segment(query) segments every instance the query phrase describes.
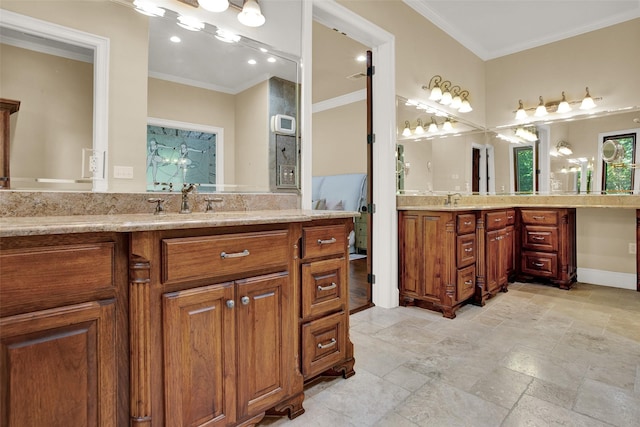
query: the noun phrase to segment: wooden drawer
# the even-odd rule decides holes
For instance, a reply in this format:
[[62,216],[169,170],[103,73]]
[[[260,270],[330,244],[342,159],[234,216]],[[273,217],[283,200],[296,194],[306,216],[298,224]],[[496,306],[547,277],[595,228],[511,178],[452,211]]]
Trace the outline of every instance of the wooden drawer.
[[523,238],[523,248],[539,251],[543,251],[556,252],[558,249],[558,231],[557,227],[546,227],[540,226],[524,225],[522,234]]
[[523,209],[521,212],[522,224],[541,225],[556,225],[559,223],[558,216],[558,212],[553,210],[536,210]]
[[346,327],[346,319],[347,313],[343,311],[302,325],[302,373],[305,378],[312,377],[334,366],[343,361],[346,355],[346,338],[347,334]]
[[475,214],[461,214],[457,216],[457,227],[456,227],[458,235],[466,234],[474,232],[476,227],[476,218]]
[[345,225],[332,225],[328,226],[303,227],[303,258],[310,258],[322,256],[344,254],[347,247],[347,239]]
[[468,266],[467,265],[475,263],[476,259],[476,234],[466,234],[468,235],[458,236],[457,239],[457,243],[456,247],[457,255],[457,268]]
[[346,263],[345,258],[332,259],[302,264],[302,317],[306,319],[319,316],[333,311],[344,310],[347,305],[348,294],[346,283]]
[[114,269],[115,243],[104,242],[100,243],[41,247],[25,249],[11,249],[3,251],[0,255],[0,301],[3,313],[11,312],[22,307],[42,306],[41,302],[51,300],[55,305],[64,304],[71,298],[75,301],[92,299],[96,292],[115,290]]
[[557,255],[553,253],[522,251],[522,273],[546,277],[557,277]]
[[187,280],[210,278],[240,273],[244,275],[251,271],[260,271],[282,266],[286,268],[288,260],[288,232],[284,230],[275,231],[180,238],[162,239],[162,283],[169,283]]
[[475,291],[475,265],[471,265],[467,267],[458,270],[457,275],[457,301],[463,301],[473,296]]
[[506,211],[498,211],[494,212],[487,212],[485,216],[485,229],[489,231],[498,229],[506,227],[507,221],[507,215]]
[[507,225],[515,225],[515,211],[514,209],[510,209],[506,211],[507,219]]

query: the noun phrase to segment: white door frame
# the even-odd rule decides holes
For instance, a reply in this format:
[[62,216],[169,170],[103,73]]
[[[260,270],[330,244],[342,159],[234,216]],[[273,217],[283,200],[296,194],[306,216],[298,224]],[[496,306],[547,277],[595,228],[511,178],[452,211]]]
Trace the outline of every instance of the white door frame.
[[310,2],[303,2],[302,49],[302,108],[301,189],[302,207],[308,210],[311,206],[312,174],[311,144],[312,140],[311,118],[312,104],[311,88],[312,78],[312,24],[314,20],[328,27],[341,29],[351,38],[371,48],[375,70],[373,82],[373,117],[375,140],[373,151],[373,199],[376,209],[373,219],[372,242],[372,267],[376,282],[372,287],[372,298],[375,305],[389,308],[397,306],[399,301],[398,282],[398,248],[396,200],[395,161],[396,127],[395,95],[395,37],[386,31],[332,0],[314,0]]

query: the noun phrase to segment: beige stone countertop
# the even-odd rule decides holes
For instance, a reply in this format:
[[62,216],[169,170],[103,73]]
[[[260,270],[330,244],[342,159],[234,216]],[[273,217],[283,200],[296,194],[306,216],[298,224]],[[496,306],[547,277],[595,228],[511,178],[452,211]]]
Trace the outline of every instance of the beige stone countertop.
[[320,219],[335,219],[359,216],[358,212],[319,210],[273,210],[203,213],[153,215],[149,214],[87,215],[32,217],[0,217],[0,237],[6,237],[94,232],[128,232],[179,229],[267,224],[301,222],[305,222]]

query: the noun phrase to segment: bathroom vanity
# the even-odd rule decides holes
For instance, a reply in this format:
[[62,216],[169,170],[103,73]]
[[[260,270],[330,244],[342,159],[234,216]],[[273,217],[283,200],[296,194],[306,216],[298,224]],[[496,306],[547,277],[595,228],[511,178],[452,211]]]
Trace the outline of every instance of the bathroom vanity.
[[276,210],[213,214],[123,215],[0,218],[0,340],[2,348],[2,423],[7,426],[38,425],[160,426],[195,425],[219,426],[256,425],[267,412],[293,418],[303,413],[303,383],[325,373],[347,377],[354,374],[353,346],[348,336],[348,235],[353,227],[353,212]]

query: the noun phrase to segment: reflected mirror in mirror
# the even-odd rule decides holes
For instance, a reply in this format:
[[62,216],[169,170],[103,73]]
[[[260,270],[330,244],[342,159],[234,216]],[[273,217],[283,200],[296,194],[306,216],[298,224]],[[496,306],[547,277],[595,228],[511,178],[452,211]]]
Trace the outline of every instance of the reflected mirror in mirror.
[[483,129],[467,121],[444,112],[398,96],[397,101],[397,141],[396,160],[397,194],[433,194],[441,192],[483,193],[487,191],[487,147],[485,143],[485,133]]
[[[299,157],[297,128],[285,129],[270,120],[278,116],[292,117],[291,123],[296,123],[298,106],[298,66],[295,59],[257,41],[222,31],[209,23],[200,31],[189,31],[177,25],[177,14],[168,10],[164,17],[149,18],[149,55],[148,110],[150,125],[159,120],[182,124],[173,127],[148,127],[147,191],[159,191],[180,188],[183,183],[198,183],[202,192],[215,191],[254,192],[293,190],[298,189]],[[149,145],[153,139],[158,143],[153,150]],[[168,139],[162,144],[158,138]]]

